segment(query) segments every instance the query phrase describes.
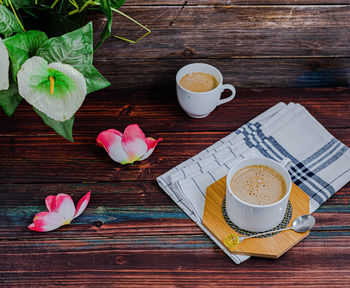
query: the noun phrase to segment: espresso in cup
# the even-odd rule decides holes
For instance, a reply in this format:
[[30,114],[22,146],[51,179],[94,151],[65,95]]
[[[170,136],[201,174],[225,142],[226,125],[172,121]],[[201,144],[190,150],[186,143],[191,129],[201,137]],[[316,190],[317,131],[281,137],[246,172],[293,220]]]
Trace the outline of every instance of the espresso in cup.
[[216,78],[210,74],[206,73],[198,72],[194,72],[196,73],[191,73],[184,76],[180,81],[180,85],[184,88],[192,92],[202,93],[203,92],[207,92],[212,90],[216,88],[219,84]]
[[238,198],[247,203],[255,205],[268,205],[277,202],[283,198],[287,192],[287,186],[284,177],[279,173],[270,167],[263,165],[251,165],[246,167],[245,167],[235,173],[231,180],[230,186],[232,193],[236,195]]

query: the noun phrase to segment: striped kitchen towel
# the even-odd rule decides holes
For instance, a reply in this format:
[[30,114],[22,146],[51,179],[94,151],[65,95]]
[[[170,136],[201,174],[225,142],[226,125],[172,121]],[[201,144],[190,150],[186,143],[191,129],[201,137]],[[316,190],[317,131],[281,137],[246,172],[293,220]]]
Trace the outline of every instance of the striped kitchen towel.
[[346,184],[350,179],[350,149],[331,135],[302,105],[293,103],[278,103],[234,132],[220,140],[201,152],[170,170],[157,178],[159,185],[190,218],[237,264],[249,258],[249,256],[233,255],[202,225],[202,220],[205,201],[206,188],[213,183],[226,175],[231,167],[237,162],[244,158],[254,156],[268,157],[280,161],[285,158],[291,159],[292,164],[289,170],[293,182],[303,190],[310,198],[310,211],[313,212],[329,198]]

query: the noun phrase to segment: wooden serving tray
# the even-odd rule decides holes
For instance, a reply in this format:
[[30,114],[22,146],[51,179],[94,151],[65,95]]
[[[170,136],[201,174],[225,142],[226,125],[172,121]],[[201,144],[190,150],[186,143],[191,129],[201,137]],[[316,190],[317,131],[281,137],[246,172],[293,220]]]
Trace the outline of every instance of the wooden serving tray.
[[[226,194],[226,176],[207,187],[206,197],[203,220],[203,224],[232,254],[237,254],[261,257],[273,258],[277,258],[290,249],[304,238],[309,235],[309,231],[304,233],[298,233],[291,230],[282,232],[270,237],[264,238],[252,238],[244,240],[243,242],[232,248],[227,247],[224,243],[224,240],[228,234],[235,233],[233,234],[244,236],[235,231],[229,226],[224,218],[222,211],[222,203]],[[291,220],[287,226],[290,227],[294,219],[300,215],[309,214],[309,196],[303,192],[300,188],[293,183],[289,201],[290,200],[292,207],[292,215]]]

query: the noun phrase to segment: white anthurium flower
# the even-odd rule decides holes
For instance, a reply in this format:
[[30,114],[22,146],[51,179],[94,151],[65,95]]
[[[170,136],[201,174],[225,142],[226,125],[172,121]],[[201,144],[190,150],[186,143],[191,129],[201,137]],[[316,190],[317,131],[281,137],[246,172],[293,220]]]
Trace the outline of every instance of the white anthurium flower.
[[9,57],[7,48],[3,42],[1,38],[0,39],[0,90],[8,90],[9,88],[9,66],[10,62],[9,61]]
[[33,106],[54,120],[63,122],[71,118],[80,107],[84,101],[87,91],[85,78],[81,73],[70,65],[57,62],[48,64],[46,60],[38,56],[34,56],[26,61],[22,66],[17,75],[19,92],[22,97]]

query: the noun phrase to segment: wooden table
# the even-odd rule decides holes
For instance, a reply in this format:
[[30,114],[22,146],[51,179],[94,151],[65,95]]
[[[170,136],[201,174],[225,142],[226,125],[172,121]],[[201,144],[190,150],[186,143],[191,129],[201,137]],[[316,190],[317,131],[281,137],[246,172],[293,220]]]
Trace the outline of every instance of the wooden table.
[[[235,265],[172,201],[157,185],[154,178],[210,145],[277,102],[293,100],[302,104],[339,139],[350,146],[349,89],[280,89],[238,90],[237,99],[231,103],[221,106],[208,117],[200,120],[190,119],[177,104],[174,89],[169,90],[165,95],[164,90],[138,91],[108,90],[89,96],[83,107],[78,113],[75,128],[75,144],[70,143],[49,131],[27,105],[22,104],[13,121],[5,120],[1,122],[0,191],[0,267],[1,283],[6,287],[44,287],[70,285],[98,287],[97,283],[110,287],[143,287],[147,286],[172,287],[228,287],[232,285],[285,285],[291,287],[345,287],[349,285],[350,271],[350,185],[346,186],[320,208],[315,214],[317,224],[311,235],[278,260],[253,258],[239,265]],[[109,128],[123,129],[126,124],[139,123],[147,135],[165,138],[148,160],[132,165],[122,166],[110,160],[104,150],[94,144],[98,131]],[[35,233],[26,228],[36,213],[45,209],[44,200],[47,195],[63,192],[69,194],[76,201],[91,188],[91,201],[86,211],[70,225],[49,233]]]
[[[114,84],[111,88],[89,95],[76,117],[73,144],[56,135],[41,122],[28,104],[22,103],[11,120],[0,114],[0,286],[5,287],[51,287],[55,286],[108,287],[228,287],[236,286],[319,287],[350,287],[350,184],[344,187],[315,213],[317,224],[311,235],[277,260],[252,258],[240,265],[235,265],[171,200],[155,183],[156,177],[197,153],[280,101],[301,103],[338,139],[350,146],[350,88],[294,88],[309,86],[347,86],[349,75],[349,22],[350,6],[341,4],[345,1],[315,1],[311,0],[217,1],[175,1],[159,0],[148,2],[130,0],[122,10],[152,28],[152,34],[136,46],[110,39],[96,54],[95,65]],[[189,118],[177,104],[174,86],[174,74],[183,64],[201,60],[216,65],[222,70],[227,83],[234,83],[238,87],[236,100],[217,108],[208,118],[198,120]],[[138,123],[148,136],[164,138],[148,160],[134,164],[122,166],[110,160],[104,150],[94,144],[98,132],[111,127],[122,131],[127,124]],[[45,209],[44,199],[49,194],[68,193],[76,201],[91,188],[92,192],[90,204],[84,213],[70,225],[49,233],[34,233],[27,228],[36,213]],[[135,33],[135,29],[123,24],[129,34]],[[102,25],[95,19],[97,30]]]

